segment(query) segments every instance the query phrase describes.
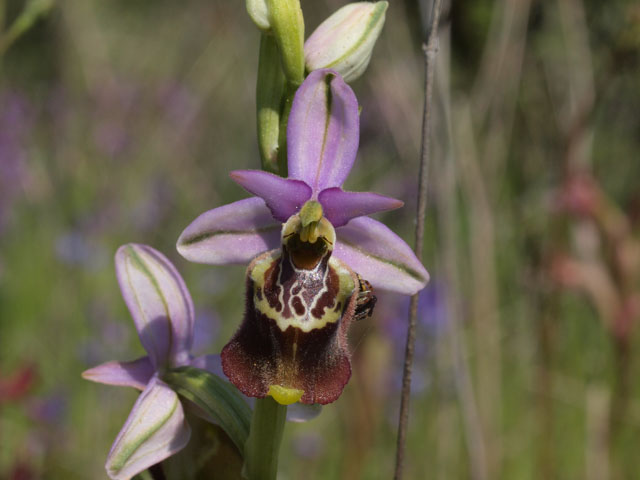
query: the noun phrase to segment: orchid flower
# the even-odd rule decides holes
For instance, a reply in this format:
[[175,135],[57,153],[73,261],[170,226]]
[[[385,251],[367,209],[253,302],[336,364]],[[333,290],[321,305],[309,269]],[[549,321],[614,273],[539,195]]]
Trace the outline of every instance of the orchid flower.
[[346,335],[351,321],[370,313],[372,297],[367,279],[373,287],[413,295],[428,282],[428,274],[406,243],[381,223],[364,215],[403,206],[400,201],[374,193],[343,191],[342,186],[355,160],[359,138],[358,104],[354,93],[336,71],[318,70],[308,76],[296,93],[289,118],[287,136],[289,178],[257,170],[240,170],[231,173],[231,178],[256,196],[205,212],[184,230],[178,241],[177,250],[187,259],[201,263],[222,264],[251,262],[247,271],[245,320],[221,354],[224,373],[245,395],[260,398],[270,395],[280,403],[330,403],[338,398],[351,375],[350,356]]
[[175,268],[165,256],[149,246],[129,244],[119,248],[115,257],[116,273],[124,300],[133,318],[140,340],[148,355],[129,362],[108,362],[85,371],[82,375],[85,379],[109,385],[130,386],[142,391],[110,451],[105,465],[109,476],[114,479],[127,479],[181,450],[187,443],[190,437],[190,429],[184,418],[184,411],[177,395],[161,378],[162,373],[169,368],[188,365],[215,371],[220,358],[213,355],[192,358],[190,351],[193,339],[194,311],[192,300],[183,280]]
[[289,179],[259,170],[240,170],[231,172],[231,178],[256,196],[207,211],[194,220],[179,237],[176,249],[189,261],[216,265],[248,263],[260,253],[279,247],[281,226],[309,200],[318,201],[325,216],[336,229],[337,240],[333,254],[370,282],[375,288],[411,295],[422,289],[428,280],[428,273],[405,242],[382,223],[364,216],[372,213],[402,207],[401,201],[370,192],[348,192],[341,189],[354,163],[359,143],[359,120],[357,100],[352,90],[335,71],[326,69],[312,72],[298,90],[294,99],[288,123],[287,136]]

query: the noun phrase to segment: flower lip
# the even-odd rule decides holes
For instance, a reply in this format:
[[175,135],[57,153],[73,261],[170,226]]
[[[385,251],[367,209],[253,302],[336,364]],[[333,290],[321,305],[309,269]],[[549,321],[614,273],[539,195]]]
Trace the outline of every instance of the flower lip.
[[267,252],[253,260],[248,269],[245,318],[240,327],[231,340],[223,349],[221,354],[223,369],[229,380],[246,395],[261,398],[273,392],[273,386],[285,387],[288,391],[299,390],[302,394],[300,401],[307,404],[333,402],[339,397],[351,374],[346,333],[355,311],[356,297],[353,293],[356,287],[356,275],[342,263],[327,256],[311,271],[292,267],[287,248],[277,251]]

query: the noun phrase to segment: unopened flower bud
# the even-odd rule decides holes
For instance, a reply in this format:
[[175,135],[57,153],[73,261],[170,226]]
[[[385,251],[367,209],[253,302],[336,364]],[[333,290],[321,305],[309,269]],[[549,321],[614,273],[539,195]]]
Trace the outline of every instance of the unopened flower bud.
[[267,4],[266,0],[246,0],[246,8],[249,15],[258,28],[264,31],[270,30],[271,26],[269,19],[269,13]]
[[339,9],[322,23],[307,40],[304,47],[306,66],[307,70],[311,71],[324,68],[332,68],[342,75],[345,81],[351,81],[359,77],[365,70],[370,60],[373,48],[384,24],[386,10],[388,6],[388,1],[380,1],[375,3],[361,2],[349,4]]

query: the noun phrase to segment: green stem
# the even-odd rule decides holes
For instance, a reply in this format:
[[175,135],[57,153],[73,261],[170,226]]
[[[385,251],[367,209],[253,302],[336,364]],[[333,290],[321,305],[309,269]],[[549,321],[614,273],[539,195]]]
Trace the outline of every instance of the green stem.
[[287,130],[288,120],[292,106],[293,100],[298,87],[297,85],[287,82],[283,98],[282,112],[280,116],[279,135],[278,160],[279,174],[284,177],[288,177],[287,148]]
[[0,0],[0,32],[4,32],[5,28],[6,10],[6,0]]
[[285,424],[287,407],[279,404],[269,396],[265,398],[257,400],[253,414],[249,436],[245,448],[244,474],[248,480],[276,480],[279,451]]
[[284,80],[277,43],[274,37],[263,33],[261,38],[256,92],[257,114],[257,123],[258,141],[263,170],[279,174],[278,148],[279,144],[280,111],[283,98]]
[[[23,34],[30,29],[37,20],[42,16],[46,15],[53,6],[53,0],[31,0],[7,30],[0,34],[0,55],[1,57],[15,41]],[[4,1],[1,6],[4,8]]]

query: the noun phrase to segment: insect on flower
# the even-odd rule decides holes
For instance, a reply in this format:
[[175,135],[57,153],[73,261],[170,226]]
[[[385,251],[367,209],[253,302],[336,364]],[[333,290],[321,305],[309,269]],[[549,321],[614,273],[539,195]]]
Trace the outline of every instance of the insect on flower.
[[373,292],[373,288],[369,282],[361,277],[359,274],[356,274],[358,282],[358,295],[356,301],[356,307],[354,315],[354,320],[362,320],[372,315],[377,299]]

